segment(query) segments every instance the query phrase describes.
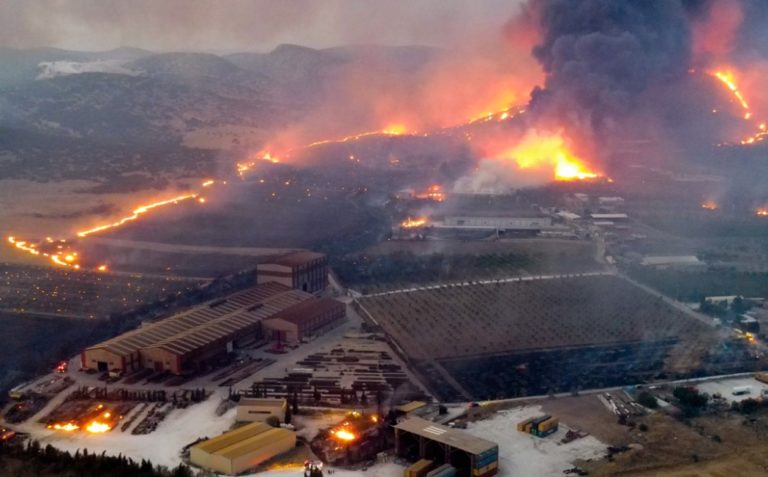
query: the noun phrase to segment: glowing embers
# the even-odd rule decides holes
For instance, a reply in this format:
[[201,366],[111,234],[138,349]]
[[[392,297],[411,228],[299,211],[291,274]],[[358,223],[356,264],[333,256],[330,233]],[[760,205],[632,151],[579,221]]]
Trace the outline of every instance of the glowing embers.
[[48,426],[48,428],[61,431],[68,432],[73,432],[81,428],[77,424],[70,422],[66,423],[56,423]]
[[430,186],[423,192],[416,194],[415,197],[419,199],[432,200],[438,202],[442,202],[446,199],[446,195],[441,185],[435,184]]
[[411,229],[423,227],[427,226],[430,223],[426,217],[422,217],[414,218],[408,217],[405,221],[401,222],[400,226],[405,229]]
[[50,424],[46,427],[53,430],[67,432],[83,431],[93,434],[102,434],[111,431],[119,418],[116,419],[111,410],[105,408],[103,404],[100,404],[84,415],[78,416],[73,419],[62,422]]
[[551,178],[558,181],[590,180],[599,178],[603,175],[593,170],[586,162],[570,151],[561,133],[547,133],[541,134],[532,129],[513,147],[503,152],[499,158],[514,161],[521,170],[540,171],[551,171]]

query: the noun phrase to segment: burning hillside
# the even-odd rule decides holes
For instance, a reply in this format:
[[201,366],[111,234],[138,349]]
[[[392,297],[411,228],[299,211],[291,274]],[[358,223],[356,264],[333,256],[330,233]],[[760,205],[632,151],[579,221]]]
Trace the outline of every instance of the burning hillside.
[[[238,178],[246,182],[258,165],[287,163],[299,167],[312,166],[319,155],[329,155],[353,168],[371,166],[355,149],[359,144],[425,138],[459,141],[467,150],[474,167],[454,182],[454,189],[476,192],[560,181],[610,181],[611,168],[623,161],[623,145],[643,139],[643,156],[668,157],[663,150],[671,148],[677,157],[718,144],[752,145],[763,141],[767,134],[763,105],[768,99],[758,90],[760,73],[764,70],[760,47],[748,33],[755,29],[759,12],[749,0],[731,1],[725,9],[713,1],[694,6],[685,1],[633,2],[531,0],[491,43],[469,41],[462,48],[426,56],[412,75],[377,56],[361,62],[339,61],[323,80],[322,97],[314,97],[310,110],[296,114],[291,122],[273,129],[260,148],[244,146],[234,167],[215,179],[205,179],[199,186],[135,206],[129,213],[62,232],[61,237],[43,241],[10,236],[7,244],[34,257],[43,257],[55,266],[106,271],[108,264],[89,261],[68,237],[75,236],[80,240],[116,231],[158,212],[185,204],[205,204],[215,190]],[[711,77],[725,94],[721,97],[711,94],[713,86],[695,86],[695,77]],[[714,113],[735,108],[739,114],[727,114],[721,121],[695,114],[703,108]],[[401,166],[401,158],[393,154],[374,159],[393,168]],[[445,192],[429,189],[421,196],[441,202]],[[704,41],[708,30],[721,32],[720,41]],[[683,127],[699,134],[694,144],[686,143],[692,136],[679,133]],[[416,177],[413,184],[433,182],[434,178]],[[730,136],[734,129],[748,133],[735,140]],[[749,45],[751,58],[741,53]],[[383,148],[371,154],[388,154]]]

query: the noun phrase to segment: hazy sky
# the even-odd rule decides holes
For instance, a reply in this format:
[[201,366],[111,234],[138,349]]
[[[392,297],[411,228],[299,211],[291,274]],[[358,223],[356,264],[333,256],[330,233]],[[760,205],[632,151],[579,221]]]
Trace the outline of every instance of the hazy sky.
[[281,43],[293,43],[316,47],[324,47],[350,43],[421,44],[440,46],[453,46],[479,34],[496,35],[506,21],[517,11],[522,0],[0,0],[0,46],[21,48],[47,46],[86,50],[102,50],[122,46],[133,46],[156,50],[206,50],[210,51],[267,50]]

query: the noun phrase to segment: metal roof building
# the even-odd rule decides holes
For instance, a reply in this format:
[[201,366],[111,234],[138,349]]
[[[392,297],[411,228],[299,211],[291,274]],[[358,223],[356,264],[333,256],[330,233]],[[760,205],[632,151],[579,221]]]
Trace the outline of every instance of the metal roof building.
[[325,297],[307,300],[285,309],[264,320],[264,328],[270,331],[273,339],[280,342],[295,343],[300,342],[302,338],[312,335],[318,335],[336,325],[346,315],[346,308],[344,304],[336,300]]
[[271,258],[263,263],[257,264],[257,279],[258,283],[278,282],[287,286],[312,293],[320,291],[326,288],[328,283],[328,261],[326,256],[319,253],[307,251],[299,251],[288,254]]
[[410,417],[395,425],[395,443],[397,455],[411,460],[422,459],[428,459],[436,463],[449,464],[456,468],[459,472],[476,477],[488,477],[494,475],[498,472],[498,445],[494,442],[474,436],[466,432],[445,426],[417,417]]
[[294,448],[296,443],[296,436],[294,432],[281,428],[274,428],[259,421],[239,428],[195,445],[190,448],[190,460],[192,464],[211,471],[231,475],[238,474],[253,468],[270,459]]
[[86,349],[81,355],[82,367],[104,371],[117,369],[124,371],[146,368],[180,374],[193,369],[207,359],[225,352],[231,352],[236,345],[254,339],[261,334],[263,320],[302,303],[318,299],[310,294],[278,283],[270,282],[236,293],[225,298],[212,301],[187,311],[141,327]]

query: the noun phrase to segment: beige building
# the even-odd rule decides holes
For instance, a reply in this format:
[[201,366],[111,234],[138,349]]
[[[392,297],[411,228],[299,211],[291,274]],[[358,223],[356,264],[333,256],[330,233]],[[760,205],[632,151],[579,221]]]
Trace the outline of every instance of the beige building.
[[236,475],[254,467],[294,448],[296,444],[296,437],[295,433],[286,429],[272,427],[263,423],[256,422],[244,426],[216,437],[197,444],[190,448],[190,460],[193,465],[215,472],[230,475]]
[[270,259],[269,261],[257,265],[257,280],[259,284],[271,282],[276,282],[292,288],[311,293],[323,290],[327,287],[328,265],[327,257],[323,254],[306,251],[300,251]]
[[293,344],[298,343],[304,338],[311,336],[317,336],[339,324],[346,314],[346,308],[344,304],[331,298],[318,298],[304,302],[280,312],[264,320],[263,324],[265,331],[271,339],[280,343],[288,343]]
[[281,423],[285,422],[285,418],[288,404],[286,399],[256,398],[252,398],[242,397],[239,402],[237,408],[236,420],[240,422],[263,422],[271,416],[275,416],[279,419]]
[[156,322],[144,325],[86,349],[81,353],[81,367],[103,372],[116,370],[124,372],[146,369],[182,374],[203,368],[216,357],[231,352],[238,346],[263,336],[262,321],[307,300],[319,300],[310,294],[275,283],[266,283],[199,306]]

